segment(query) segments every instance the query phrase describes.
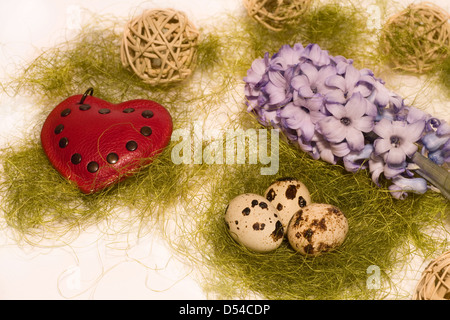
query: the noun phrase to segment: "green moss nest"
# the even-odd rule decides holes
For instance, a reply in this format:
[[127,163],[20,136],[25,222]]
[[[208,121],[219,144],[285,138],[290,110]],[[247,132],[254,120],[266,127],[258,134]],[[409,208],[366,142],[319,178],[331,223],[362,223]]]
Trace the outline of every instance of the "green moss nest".
[[87,26],[74,38],[44,52],[23,69],[8,83],[3,84],[4,91],[11,95],[29,96],[33,100],[38,111],[36,122],[22,140],[16,141],[10,146],[3,146],[0,151],[1,173],[0,190],[2,194],[1,210],[8,225],[18,231],[18,237],[24,236],[29,241],[38,242],[42,239],[57,238],[70,232],[76,232],[88,226],[113,217],[113,213],[123,207],[135,212],[134,220],[144,219],[148,222],[182,199],[190,187],[190,168],[171,162],[171,145],[149,165],[134,176],[116,185],[91,195],[82,194],[74,185],[62,178],[50,164],[43,151],[38,133],[47,115],[54,107],[69,96],[82,93],[89,87],[94,88],[94,95],[107,101],[115,103],[133,99],[148,99],[156,101],[168,109],[173,119],[174,130],[185,127],[206,114],[217,104],[219,93],[224,91],[228,81],[225,77],[219,76],[205,83],[203,73],[215,72],[221,44],[215,36],[205,32],[198,48],[198,58],[201,64],[197,69],[196,77],[172,86],[150,86],[145,84],[135,75],[120,64],[120,28],[125,22],[99,19],[93,21],[101,21],[109,27]]
[[[367,171],[350,174],[340,165],[332,165],[314,159],[281,140],[279,150],[279,171],[274,175],[260,175],[260,169],[265,165],[257,164],[231,165],[221,168],[220,179],[214,179],[198,201],[206,204],[200,209],[194,200],[195,211],[187,209],[188,215],[179,217],[184,225],[193,220],[196,227],[191,231],[173,239],[168,231],[167,236],[174,248],[202,271],[199,276],[206,291],[216,298],[230,299],[251,297],[255,294],[264,299],[369,299],[399,296],[391,279],[391,271],[406,264],[412,247],[420,253],[429,255],[445,248],[446,242],[428,235],[427,231],[444,229],[444,222],[449,216],[449,204],[444,197],[436,193],[429,192],[421,196],[411,195],[403,201],[394,199],[386,187],[375,187]],[[270,253],[255,253],[236,243],[229,234],[224,218],[228,202],[239,194],[248,193],[264,194],[267,187],[278,178],[293,177],[303,182],[310,191],[313,202],[335,205],[343,211],[349,221],[349,233],[343,245],[335,251],[313,258],[307,258],[295,252],[285,240],[281,247]],[[371,271],[370,266],[377,266],[381,272],[381,287],[374,289],[366,285]]]

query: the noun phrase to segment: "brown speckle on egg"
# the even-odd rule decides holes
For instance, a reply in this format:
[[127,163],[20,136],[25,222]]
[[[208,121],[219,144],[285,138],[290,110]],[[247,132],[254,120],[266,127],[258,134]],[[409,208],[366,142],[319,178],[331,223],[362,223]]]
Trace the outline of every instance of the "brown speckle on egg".
[[301,220],[303,220],[303,210],[300,210],[294,215],[293,220],[294,218],[293,226],[296,227],[300,224]]
[[267,192],[266,199],[271,202],[275,199],[276,195],[276,194],[273,188],[269,188],[271,189]]
[[264,230],[265,226],[265,225],[266,224],[257,222],[253,224],[253,230],[257,231],[262,230],[260,231]]
[[311,241],[313,234],[314,236],[314,231],[312,229],[308,229],[303,232],[303,237],[309,242]]
[[291,200],[295,198],[296,198],[297,190],[297,189],[296,185],[292,185],[292,184],[288,186],[286,190],[285,195],[287,199]]
[[298,201],[299,208],[300,207],[305,207],[307,205],[307,201],[301,196],[299,196]]
[[277,220],[274,231],[271,234],[271,236],[274,242],[276,242],[283,238],[284,236],[284,230],[281,222]]

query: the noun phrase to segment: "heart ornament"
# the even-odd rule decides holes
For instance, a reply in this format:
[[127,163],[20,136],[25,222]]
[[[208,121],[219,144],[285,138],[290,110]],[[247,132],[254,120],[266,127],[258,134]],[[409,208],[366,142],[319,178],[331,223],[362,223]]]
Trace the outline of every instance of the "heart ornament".
[[41,136],[41,142],[44,150],[50,162],[61,175],[76,184],[83,193],[93,193],[113,184],[137,172],[141,167],[150,163],[169,143],[173,128],[172,119],[169,112],[162,106],[154,101],[141,99],[131,100],[117,104],[113,104],[92,95],[94,90],[90,88],[82,95],[75,95],[68,98],[55,107],[48,116],[42,127]]

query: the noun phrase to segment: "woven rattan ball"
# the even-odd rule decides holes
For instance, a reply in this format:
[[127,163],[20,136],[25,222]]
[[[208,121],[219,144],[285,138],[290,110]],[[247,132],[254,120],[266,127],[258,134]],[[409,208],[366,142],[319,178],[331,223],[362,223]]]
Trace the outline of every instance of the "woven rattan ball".
[[275,31],[279,31],[283,29],[283,25],[288,21],[300,16],[308,10],[311,4],[312,0],[243,0],[243,3],[248,12],[249,16],[269,29]]
[[409,5],[406,9],[390,17],[383,27],[380,38],[380,47],[389,59],[392,64],[394,69],[417,73],[423,73],[431,70],[444,59],[449,54],[450,38],[450,33],[449,14],[439,7],[431,3],[425,2]]
[[424,271],[415,291],[413,298],[415,300],[450,300],[450,251],[448,251],[430,263]]
[[123,65],[132,69],[134,73],[138,76],[146,83],[153,85],[164,84],[176,82],[183,80],[190,76],[194,70],[198,43],[199,39],[199,33],[196,28],[188,19],[186,15],[182,12],[171,9],[157,10],[147,10],[140,16],[130,21],[124,30],[121,47],[121,60]]

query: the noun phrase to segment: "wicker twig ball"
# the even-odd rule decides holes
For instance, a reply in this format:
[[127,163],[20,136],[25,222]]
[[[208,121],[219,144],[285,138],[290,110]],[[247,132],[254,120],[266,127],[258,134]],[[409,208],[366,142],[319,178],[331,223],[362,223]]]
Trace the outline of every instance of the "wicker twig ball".
[[288,21],[304,14],[310,7],[312,0],[243,0],[244,7],[246,8],[249,16],[269,29],[275,31],[279,31],[283,29],[283,25]]
[[450,300],[450,251],[448,251],[430,263],[424,271],[415,291],[413,298],[415,300]]
[[425,2],[409,5],[406,9],[390,17],[383,27],[380,37],[380,47],[389,59],[395,69],[416,73],[423,73],[431,70],[450,53],[450,33],[449,14],[439,7],[431,3]]
[[121,60],[123,65],[132,69],[135,74],[141,78],[144,82],[152,85],[165,84],[184,80],[192,74],[195,64],[199,34],[196,28],[188,19],[186,15],[182,12],[171,9],[157,10],[147,10],[140,16],[130,21],[124,30],[121,46]]

